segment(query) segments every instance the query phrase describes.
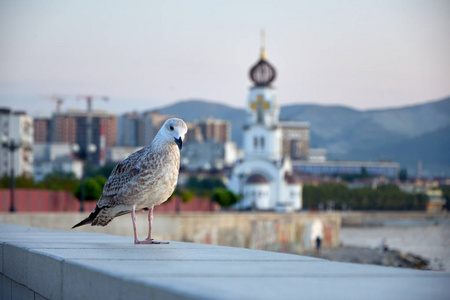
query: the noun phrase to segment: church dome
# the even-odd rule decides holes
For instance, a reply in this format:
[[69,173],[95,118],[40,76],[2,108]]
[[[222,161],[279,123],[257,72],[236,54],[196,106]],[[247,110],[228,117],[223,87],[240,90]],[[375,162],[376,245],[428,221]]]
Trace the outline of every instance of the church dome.
[[248,184],[268,184],[268,183],[267,179],[263,176],[259,174],[254,174],[250,176],[249,177],[246,182]]
[[276,71],[274,67],[267,61],[264,48],[261,48],[261,57],[259,61],[251,68],[249,74],[250,78],[257,87],[264,87],[269,86],[275,80],[276,76]]

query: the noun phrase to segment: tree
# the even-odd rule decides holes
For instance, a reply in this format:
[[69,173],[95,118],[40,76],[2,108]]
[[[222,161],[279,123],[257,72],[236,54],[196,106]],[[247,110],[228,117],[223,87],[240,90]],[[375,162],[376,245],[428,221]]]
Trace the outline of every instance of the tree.
[[210,198],[211,196],[212,191],[216,188],[225,188],[225,185],[221,179],[216,177],[209,177],[202,179],[197,178],[199,177],[191,176],[188,180],[184,188],[187,190],[190,190],[194,192],[194,193],[204,197]]
[[187,203],[191,201],[195,196],[195,195],[191,190],[187,190],[183,189],[179,192],[179,195],[183,203]]
[[324,184],[317,186],[305,185],[303,191],[304,208],[309,208],[318,207],[320,203],[327,203],[333,200],[336,209],[350,208],[357,210],[425,210],[428,197],[423,194],[407,194],[400,190],[398,186],[392,184],[379,186],[378,189],[366,188],[350,189],[346,186],[342,184]]
[[[15,188],[41,189],[47,189],[57,191],[68,191],[73,192],[79,182],[73,173],[69,173],[58,170],[54,170],[54,171],[46,176],[42,181],[38,182],[34,182],[34,179],[32,177],[24,176],[19,176],[15,178]],[[3,176],[0,180],[0,188],[10,188],[10,176]]]
[[18,188],[28,188],[28,189],[36,187],[33,179],[34,178],[27,176],[22,175],[15,178],[15,187]]
[[59,170],[55,170],[46,176],[43,181],[37,183],[35,187],[42,189],[47,189],[57,191],[65,190],[66,191],[74,192],[76,188],[79,183],[79,181],[73,173],[64,172]]
[[361,170],[360,177],[363,178],[368,178],[369,176],[367,170],[367,168],[366,167],[362,167]]
[[408,178],[407,170],[408,169],[404,168],[400,170],[399,175],[399,180],[403,182],[407,180]]
[[116,165],[117,164],[105,164],[104,166],[94,169],[90,170],[89,174],[86,175],[89,177],[93,177],[102,176],[106,178],[108,178],[112,172]]
[[443,208],[447,210],[447,211],[450,210],[450,187],[448,186],[442,188],[443,196],[444,200],[445,198],[445,203]]
[[213,194],[212,199],[221,206],[224,207],[229,207],[233,205],[238,202],[239,198],[236,194],[231,191],[224,188],[215,188],[213,192]]
[[[98,176],[94,178],[87,178],[85,181],[85,200],[89,201],[90,200],[98,200],[101,196],[103,189],[103,187],[107,180],[104,176]],[[81,198],[81,182],[77,187],[74,193],[74,196],[79,199]]]

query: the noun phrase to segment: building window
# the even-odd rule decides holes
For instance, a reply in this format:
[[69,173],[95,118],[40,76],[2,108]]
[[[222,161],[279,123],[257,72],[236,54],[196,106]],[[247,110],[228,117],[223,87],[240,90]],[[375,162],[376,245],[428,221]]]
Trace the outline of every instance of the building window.
[[262,149],[264,149],[265,145],[265,141],[264,137],[260,137],[260,144]]
[[255,136],[253,141],[254,143],[254,148],[257,149],[258,147],[258,138],[256,137]]

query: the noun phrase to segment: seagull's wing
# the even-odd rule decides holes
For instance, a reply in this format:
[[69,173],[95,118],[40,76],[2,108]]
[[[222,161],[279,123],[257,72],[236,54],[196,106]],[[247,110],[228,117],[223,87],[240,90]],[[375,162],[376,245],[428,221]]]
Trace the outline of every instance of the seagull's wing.
[[139,157],[143,154],[144,148],[131,155],[120,163],[116,165],[107,181],[104,186],[102,195],[97,205],[100,207],[107,206],[114,206],[120,203],[115,203],[114,197],[123,189],[127,188],[128,184],[141,172],[140,162]]

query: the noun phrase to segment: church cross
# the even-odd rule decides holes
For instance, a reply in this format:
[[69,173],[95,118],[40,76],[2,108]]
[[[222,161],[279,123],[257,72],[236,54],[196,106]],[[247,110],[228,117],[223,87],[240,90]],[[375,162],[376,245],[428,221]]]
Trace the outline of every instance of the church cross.
[[265,101],[264,100],[262,95],[258,95],[256,100],[255,101],[251,103],[251,109],[254,110],[260,109],[264,110],[268,110],[270,106],[270,103]]
[[251,103],[251,109],[253,110],[257,110],[257,123],[263,123],[263,112],[264,110],[268,110],[270,106],[270,103],[265,101],[264,100],[262,95],[258,95],[256,100],[255,101]]

